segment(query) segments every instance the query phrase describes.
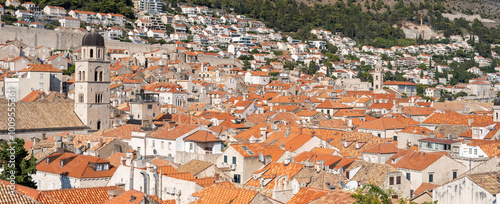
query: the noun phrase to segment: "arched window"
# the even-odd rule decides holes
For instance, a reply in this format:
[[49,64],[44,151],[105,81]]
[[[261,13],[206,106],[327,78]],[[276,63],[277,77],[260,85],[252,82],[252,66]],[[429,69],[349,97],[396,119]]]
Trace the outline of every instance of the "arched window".
[[101,49],[98,49],[98,53],[97,57],[99,58],[103,57],[101,55]]
[[496,116],[497,121],[499,117],[498,112],[497,111]]
[[96,70],[94,74],[94,81],[98,81],[98,71]]
[[85,71],[83,71],[82,74],[82,81],[85,81]]
[[99,81],[103,81],[103,71],[100,71],[99,74]]
[[96,129],[100,130],[101,128],[101,121],[97,121],[97,125]]
[[78,73],[78,81],[81,81],[82,79],[82,73],[80,70]]
[[82,54],[82,58],[85,58],[85,55],[86,49],[83,49]]
[[376,80],[378,80],[378,74],[376,77]]
[[93,49],[90,49],[90,56],[88,57],[93,58]]

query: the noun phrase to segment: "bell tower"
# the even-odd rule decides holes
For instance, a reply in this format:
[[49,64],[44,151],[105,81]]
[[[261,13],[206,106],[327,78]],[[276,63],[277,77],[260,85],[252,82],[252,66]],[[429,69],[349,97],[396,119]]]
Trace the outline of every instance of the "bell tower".
[[373,91],[374,93],[378,93],[382,92],[383,86],[383,74],[384,76],[383,69],[381,63],[382,62],[378,62],[375,66],[375,68],[373,76]]
[[494,101],[493,110],[494,111],[493,116],[493,121],[496,122],[500,122],[500,98],[496,98]]
[[94,30],[83,36],[82,43],[80,60],[75,62],[75,93],[74,97],[75,103],[75,112],[84,124],[88,126],[92,130],[109,129],[111,126],[110,113],[110,63],[105,58],[105,51],[104,38]]

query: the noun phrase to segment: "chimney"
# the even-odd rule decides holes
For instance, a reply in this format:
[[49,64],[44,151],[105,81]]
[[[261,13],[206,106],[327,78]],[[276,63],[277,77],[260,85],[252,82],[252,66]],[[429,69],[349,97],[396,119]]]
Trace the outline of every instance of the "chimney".
[[74,136],[72,135],[68,135],[67,137],[68,143],[73,144]]
[[302,126],[300,126],[298,130],[299,130],[298,135],[301,135],[302,133]]
[[42,141],[46,140],[46,133],[42,133],[41,139]]
[[54,139],[54,146],[57,153],[63,153],[62,142],[62,137],[60,136],[55,136]]
[[214,175],[214,179],[216,182],[220,180],[220,174],[219,173],[215,173]]
[[468,119],[468,126],[471,126],[474,121],[474,119]]
[[347,127],[352,128],[353,126],[352,119],[348,119],[346,120],[347,122]]
[[109,199],[111,199],[121,194],[123,191],[122,189],[109,189],[108,191]]
[[260,135],[265,141],[267,138],[267,127],[261,127],[260,130]]
[[148,191],[149,191],[149,175],[147,171],[143,171],[139,172],[143,175],[144,181],[144,192],[146,195],[150,195]]
[[345,148],[349,147],[348,146],[347,140],[343,140],[344,149]]
[[324,170],[324,160],[317,160],[316,163],[315,167],[318,172],[322,170],[323,168]]
[[359,144],[357,140],[355,144],[356,145],[355,148],[358,149],[359,149]]
[[129,180],[130,178],[129,190],[132,190],[133,189],[134,179],[134,163],[132,158],[130,165],[130,173]]
[[285,135],[284,137],[288,137],[290,135],[291,129],[288,125],[286,128]]
[[243,99],[241,100],[246,101],[247,101],[248,97],[248,93],[243,93]]
[[153,168],[154,183],[155,188],[154,195],[159,196],[161,196],[158,193],[159,176],[158,171],[158,166],[156,165],[154,165]]

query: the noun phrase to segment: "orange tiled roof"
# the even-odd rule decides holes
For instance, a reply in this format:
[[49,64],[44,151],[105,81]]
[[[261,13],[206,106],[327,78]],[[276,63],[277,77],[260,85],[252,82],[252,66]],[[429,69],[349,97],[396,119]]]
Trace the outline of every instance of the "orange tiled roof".
[[287,203],[288,204],[300,204],[309,203],[318,199],[323,196],[324,196],[330,192],[332,191],[330,191],[312,188],[304,187],[302,188],[301,188],[299,192],[292,197]]
[[212,134],[208,131],[198,131],[183,139],[185,140],[199,142],[218,142],[223,141],[219,139],[215,137],[216,136]]
[[216,204],[231,203],[250,203],[258,193],[257,191],[246,189],[226,186],[218,185],[213,185],[213,186],[203,189],[192,194],[192,196],[200,198],[192,203],[193,204],[199,204],[212,203]]
[[397,153],[398,151],[398,147],[391,143],[380,143],[382,144],[377,144],[363,151],[363,153],[378,153],[382,154]]
[[117,190],[122,188],[115,186],[109,186],[107,187],[81,188],[73,188],[67,189],[53,190],[41,191],[43,194],[39,197],[38,201],[42,203],[77,203],[96,204],[100,204],[105,202],[109,200],[108,190]]
[[473,119],[470,121],[472,122],[471,126],[476,127],[483,127],[494,124],[493,119],[491,116],[483,115],[472,115],[460,114],[456,112],[452,111],[448,111],[444,113],[435,113],[430,116],[425,120],[421,123],[428,124],[443,124],[461,125],[465,125],[470,126],[469,123],[469,119]]
[[102,136],[107,137],[115,137],[121,139],[131,139],[131,137],[132,131],[140,129],[141,126],[139,125],[129,124],[125,124],[123,125],[118,127],[112,130],[106,132],[102,134]]
[[21,72],[62,72],[62,71],[58,69],[53,67],[52,65],[48,64],[35,64],[28,68],[25,68],[21,70],[18,71]]
[[316,107],[316,108],[327,109],[346,109],[353,108],[353,107],[346,105],[345,105],[341,103],[337,103],[329,99],[328,99],[324,101],[317,106]]
[[[109,163],[109,161],[98,157],[82,155],[79,155],[71,153],[57,153],[51,155],[47,157],[48,162],[40,162],[36,167],[38,172],[40,171],[58,174],[64,174],[70,177],[81,178],[91,178],[110,177],[115,173],[116,167],[110,165],[108,170],[103,170],[99,171],[94,169],[91,165],[91,163],[101,163],[99,164]],[[61,167],[61,159],[65,164]]]
[[[292,180],[293,178],[304,166],[303,164],[291,163],[290,162],[287,166],[283,163],[278,163],[272,162],[263,168],[255,172],[254,173],[254,174],[258,174],[262,172],[264,172],[261,176],[261,177],[272,178],[272,180],[263,188],[267,189],[271,189],[270,190],[274,189],[275,184],[274,179],[278,178],[279,176],[284,175],[288,176],[289,180]],[[256,179],[251,179],[244,185],[256,187],[260,187],[260,180]]]
[[[277,161],[282,156],[285,151],[281,149],[274,145],[267,145],[259,143],[247,143],[243,144],[231,144],[231,148],[232,146],[238,153],[244,157],[258,157],[260,152],[261,153],[265,156],[271,156],[271,157],[273,161]],[[249,151],[245,151],[244,147],[248,148]]]
[[126,156],[128,154],[124,153],[117,152],[107,158],[106,161],[107,159],[110,163],[112,165],[117,167],[121,165],[122,163],[121,158]]
[[200,127],[199,125],[185,124],[179,124],[171,130],[169,126],[163,126],[159,128],[150,134],[150,137],[174,140],[183,135],[195,129]]
[[439,185],[430,183],[423,183],[414,191],[414,195],[418,195],[424,192],[425,191],[432,192],[433,189],[439,187]]
[[110,199],[109,201],[105,202],[105,204],[125,204],[123,203],[132,204],[138,204],[143,203],[144,200],[146,195],[142,192],[132,189],[122,193],[117,196]]
[[361,129],[372,129],[379,130],[398,129],[402,129],[406,127],[406,125],[400,122],[394,118],[388,118],[385,117],[381,118],[359,126],[358,128]]
[[422,171],[442,157],[446,155],[442,153],[426,152],[424,152],[406,151],[402,157],[394,166],[398,168],[402,168],[415,170]]

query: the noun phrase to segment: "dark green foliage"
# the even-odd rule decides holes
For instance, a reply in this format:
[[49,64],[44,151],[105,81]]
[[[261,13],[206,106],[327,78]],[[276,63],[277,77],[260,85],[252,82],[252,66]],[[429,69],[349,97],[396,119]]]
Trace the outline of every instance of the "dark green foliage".
[[66,75],[72,75],[75,71],[75,65],[73,64],[74,65],[69,66],[67,70],[63,70],[63,74]]
[[1,20],[7,24],[7,25],[11,25],[19,20],[16,17],[7,15],[2,15],[1,18]]
[[284,68],[289,70],[293,70],[295,66],[295,63],[292,61],[287,60],[284,64]]
[[58,6],[63,7],[69,11],[74,9],[79,10],[90,11],[104,13],[115,13],[124,15],[128,18],[132,19],[135,18],[134,13],[132,9],[133,8],[133,4],[132,0],[31,0],[31,2],[36,3],[42,10],[46,5],[53,6]]
[[314,61],[312,61],[309,63],[308,70],[308,74],[313,75],[316,73],[317,69],[317,67]]
[[[36,173],[36,160],[35,157],[32,155],[29,158],[27,158],[29,154],[24,148],[25,143],[23,139],[17,138],[14,139],[14,141],[11,141],[12,143],[9,145],[9,143],[7,141],[5,141],[1,144],[1,150],[0,150],[0,163],[3,166],[3,171],[1,175],[1,178],[2,180],[8,180],[8,179],[11,175],[14,175],[15,176],[15,183],[26,186],[36,188],[36,185],[35,182],[32,179],[30,175],[35,174]],[[15,149],[13,157],[11,158],[11,154],[9,149]],[[10,162],[12,158],[13,158],[12,163]]]
[[244,59],[243,62],[243,68],[242,66],[243,70],[245,70],[246,71],[251,68],[251,66],[250,62],[246,59]]

